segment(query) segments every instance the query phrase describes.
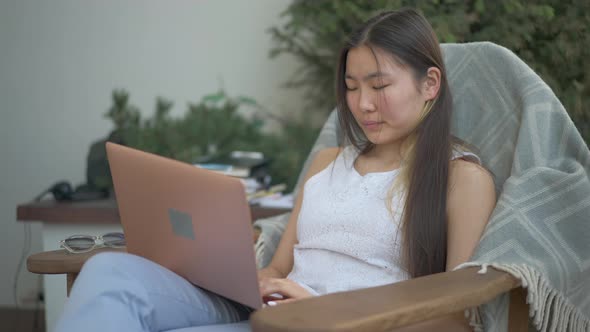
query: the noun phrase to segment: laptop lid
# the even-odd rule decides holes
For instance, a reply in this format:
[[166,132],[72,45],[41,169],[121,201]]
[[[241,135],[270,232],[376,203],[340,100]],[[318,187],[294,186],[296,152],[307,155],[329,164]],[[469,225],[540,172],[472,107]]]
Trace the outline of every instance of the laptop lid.
[[262,300],[259,292],[250,213],[243,185],[238,179],[219,174],[184,163],[108,142],[106,146],[121,223],[125,234],[128,252],[147,258],[171,270],[198,286],[253,308],[262,308]]

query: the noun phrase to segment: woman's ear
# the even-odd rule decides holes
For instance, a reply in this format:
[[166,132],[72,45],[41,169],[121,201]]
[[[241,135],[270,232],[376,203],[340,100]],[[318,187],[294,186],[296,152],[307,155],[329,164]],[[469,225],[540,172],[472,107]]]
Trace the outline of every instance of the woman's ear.
[[431,100],[436,98],[440,89],[441,79],[441,71],[436,67],[430,67],[427,72],[426,76],[423,81],[423,90],[422,92],[426,100]]

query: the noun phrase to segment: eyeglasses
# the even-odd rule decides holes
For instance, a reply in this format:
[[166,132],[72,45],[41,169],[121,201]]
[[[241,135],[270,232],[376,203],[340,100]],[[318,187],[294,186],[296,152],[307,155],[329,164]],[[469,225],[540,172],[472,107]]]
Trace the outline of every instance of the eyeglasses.
[[119,232],[115,232],[109,233],[100,236],[78,235],[74,235],[60,241],[60,247],[65,249],[71,253],[86,253],[96,248],[103,247],[120,248],[126,245],[124,234]]

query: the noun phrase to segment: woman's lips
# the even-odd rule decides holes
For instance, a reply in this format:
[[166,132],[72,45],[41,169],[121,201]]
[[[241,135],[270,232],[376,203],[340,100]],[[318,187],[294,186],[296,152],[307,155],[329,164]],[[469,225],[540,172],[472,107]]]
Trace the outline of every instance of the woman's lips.
[[363,125],[366,129],[373,131],[374,130],[378,130],[382,124],[384,122],[374,121],[365,121],[364,120]]

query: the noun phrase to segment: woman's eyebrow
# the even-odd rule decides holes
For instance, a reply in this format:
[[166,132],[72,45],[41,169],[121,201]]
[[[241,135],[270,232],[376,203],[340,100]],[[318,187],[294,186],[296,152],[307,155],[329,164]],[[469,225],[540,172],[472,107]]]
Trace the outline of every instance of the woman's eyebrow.
[[[374,73],[370,73],[363,78],[363,81],[367,81],[375,78],[382,77],[386,77],[391,76],[391,74],[382,72],[372,72]],[[349,74],[345,74],[345,79],[357,80],[355,77]]]

